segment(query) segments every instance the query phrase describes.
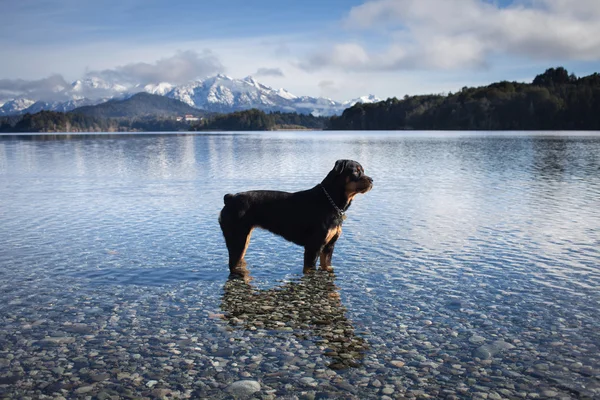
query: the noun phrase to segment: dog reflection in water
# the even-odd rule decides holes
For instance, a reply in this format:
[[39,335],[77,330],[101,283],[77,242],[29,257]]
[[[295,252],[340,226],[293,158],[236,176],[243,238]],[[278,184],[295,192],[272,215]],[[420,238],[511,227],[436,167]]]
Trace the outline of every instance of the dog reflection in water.
[[316,345],[323,348],[324,355],[331,359],[329,367],[336,370],[359,366],[367,347],[364,339],[356,335],[352,322],[345,317],[346,308],[341,303],[338,289],[335,285],[333,274],[323,271],[317,271],[300,279],[269,290],[256,290],[250,283],[250,279],[232,278],[225,284],[221,308],[224,312],[225,319],[230,325],[249,330],[263,330],[269,332],[289,332],[302,340],[306,339],[313,340]]

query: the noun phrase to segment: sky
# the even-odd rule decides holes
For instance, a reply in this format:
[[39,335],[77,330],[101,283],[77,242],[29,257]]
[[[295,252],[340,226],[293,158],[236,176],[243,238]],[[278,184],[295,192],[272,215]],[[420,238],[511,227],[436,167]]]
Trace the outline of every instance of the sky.
[[502,80],[528,82],[548,68],[562,66],[579,76],[600,72],[600,0],[310,0],[296,1],[274,0],[177,0],[0,0],[2,19],[0,26],[0,91],[47,90],[58,82],[69,82],[91,76],[99,76],[129,83],[156,83],[162,81],[178,84],[220,73],[239,79],[251,75],[260,82],[276,88],[284,88],[297,95],[322,96],[342,101],[369,94],[382,98],[421,94],[454,92],[465,86],[479,86]]

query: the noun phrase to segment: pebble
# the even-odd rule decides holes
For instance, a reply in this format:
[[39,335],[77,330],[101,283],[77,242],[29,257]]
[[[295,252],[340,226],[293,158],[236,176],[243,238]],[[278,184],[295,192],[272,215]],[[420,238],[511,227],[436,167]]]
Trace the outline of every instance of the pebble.
[[[444,308],[444,299],[411,292],[418,307],[404,309],[388,304],[380,310],[381,315],[391,312],[385,307],[392,307],[399,315],[383,321],[376,315],[359,315],[361,298],[330,297],[335,280],[317,275],[318,279],[284,282],[263,290],[226,282],[221,298],[208,300],[203,297],[202,286],[188,283],[157,288],[129,286],[108,291],[79,292],[63,303],[31,316],[8,311],[3,317],[5,334],[0,340],[0,383],[8,398],[58,398],[68,393],[89,399],[138,398],[234,398],[254,397],[262,399],[389,398],[501,398],[568,398],[571,393],[582,393],[581,397],[596,398],[600,393],[591,383],[598,370],[593,346],[589,343],[577,343],[572,339],[583,330],[565,332],[550,325],[539,330],[514,331],[501,316],[502,299],[496,301],[497,308],[462,302],[460,308]],[[570,374],[587,383],[587,387],[541,389],[537,384],[545,371],[562,373],[566,382]],[[554,352],[559,349],[566,352],[568,359]]]
[[473,353],[474,357],[481,358],[479,359],[485,360],[489,359],[497,354],[507,350],[513,349],[515,346],[511,344],[504,341],[497,340],[489,344],[478,347]]
[[541,394],[543,397],[548,398],[556,397],[558,394],[558,392],[550,390],[546,390],[541,393]]
[[473,343],[474,344],[479,344],[485,342],[485,338],[481,336],[477,335],[474,335],[469,338],[469,342]]
[[79,394],[83,394],[88,393],[94,390],[94,386],[88,385],[89,386],[84,386],[80,387],[75,390],[75,393]]
[[226,391],[234,396],[239,397],[244,397],[249,396],[261,390],[261,386],[259,382],[251,380],[242,380],[234,382],[227,387]]

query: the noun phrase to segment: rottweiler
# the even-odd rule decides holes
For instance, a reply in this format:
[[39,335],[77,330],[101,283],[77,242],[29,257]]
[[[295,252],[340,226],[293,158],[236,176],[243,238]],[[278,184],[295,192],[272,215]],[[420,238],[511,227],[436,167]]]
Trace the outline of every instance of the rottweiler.
[[304,247],[304,273],[315,269],[319,255],[321,269],[332,272],[331,261],[335,243],[342,233],[341,226],[347,210],[356,194],[369,192],[373,185],[373,179],[365,175],[363,167],[357,161],[347,160],[338,160],[332,169],[321,183],[310,189],[292,193],[279,191],[259,190],[224,195],[224,206],[219,217],[219,221],[229,253],[229,268],[232,276],[248,276],[244,258],[250,239],[252,230],[256,227],[262,228],[281,236],[287,240]]

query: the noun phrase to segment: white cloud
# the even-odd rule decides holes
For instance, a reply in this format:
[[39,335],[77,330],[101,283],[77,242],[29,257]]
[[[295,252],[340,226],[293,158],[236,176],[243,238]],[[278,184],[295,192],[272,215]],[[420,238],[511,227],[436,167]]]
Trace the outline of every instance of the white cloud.
[[[222,72],[237,78],[254,75],[264,84],[277,88],[283,87],[296,95],[323,95],[342,101],[368,94],[382,98],[407,94],[437,93],[458,90],[463,86],[481,85],[504,79],[529,81],[547,68],[562,65],[578,75],[595,72],[599,58],[600,0],[517,0],[509,8],[498,8],[495,0],[373,0],[350,9],[343,20],[324,22],[322,29],[298,32],[273,32],[268,35],[219,36],[219,30],[209,36],[166,34],[157,27],[157,40],[130,34],[116,37],[103,34],[102,25],[97,33],[86,36],[84,30],[68,34],[80,40],[44,41],[42,35],[28,30],[34,23],[26,26],[29,40],[18,42],[8,34],[0,37],[0,78],[20,78],[34,80],[60,73],[69,83],[91,71],[98,71],[132,81],[166,80],[183,81]],[[72,26],[59,19],[54,22],[66,30]],[[44,13],[38,12],[34,22],[43,21]],[[91,29],[86,23],[76,29]],[[18,32],[5,27],[5,32]],[[322,82],[336,82],[329,86]],[[35,2],[29,1],[35,11]]]
[[140,62],[132,63],[101,71],[91,71],[86,75],[93,76],[98,76],[115,82],[133,84],[142,84],[162,82],[168,82],[174,84],[178,84],[185,83],[198,78],[201,78],[224,71],[224,67],[216,56],[211,51],[207,50],[201,53],[190,50],[185,51],[179,51],[174,55],[170,57],[162,58],[153,63]]
[[368,64],[370,60],[369,56],[365,50],[361,45],[354,43],[344,43],[335,45],[331,48],[317,53],[309,57],[308,61],[299,63],[299,66],[303,69],[309,71],[317,69],[324,65],[328,65],[338,67],[343,69],[347,68],[352,69],[360,69]]
[[264,77],[268,76],[277,77],[284,77],[284,74],[281,68],[272,68],[260,67],[253,75],[257,77]]
[[0,100],[3,101],[10,99],[21,97],[49,100],[66,100],[65,92],[70,86],[61,75],[53,75],[49,77],[37,80],[7,79],[0,79]]
[[[533,0],[527,3],[517,3],[505,8],[479,0],[372,0],[351,9],[344,21],[344,26],[352,31],[365,34],[364,44],[335,44],[325,49],[319,50],[298,65],[308,71],[330,68],[358,71],[389,70],[419,68],[439,69],[476,68],[488,65],[490,58],[496,55],[515,56],[536,60],[580,60],[587,61],[600,59],[600,2],[596,0]],[[387,42],[383,49],[376,49],[372,39],[366,40],[367,34],[380,35],[382,41]]]

